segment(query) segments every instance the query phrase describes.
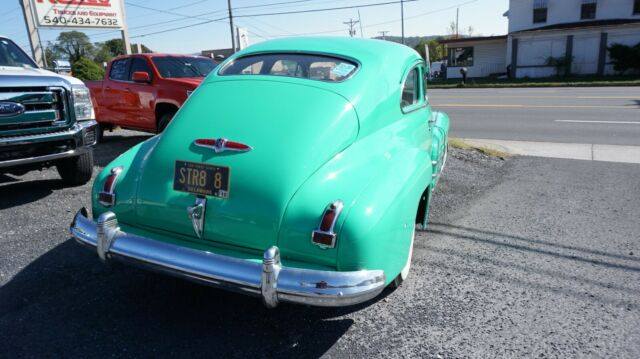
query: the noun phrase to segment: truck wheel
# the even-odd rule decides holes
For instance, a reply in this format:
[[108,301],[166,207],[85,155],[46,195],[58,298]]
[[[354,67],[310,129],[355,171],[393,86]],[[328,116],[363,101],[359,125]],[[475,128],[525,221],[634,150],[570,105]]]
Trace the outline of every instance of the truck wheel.
[[163,114],[160,118],[158,122],[157,130],[157,134],[163,132],[174,116],[176,112],[170,112]]
[[79,156],[62,160],[56,166],[57,170],[65,185],[73,186],[77,186],[85,184],[91,179],[93,170],[93,152],[90,151]]

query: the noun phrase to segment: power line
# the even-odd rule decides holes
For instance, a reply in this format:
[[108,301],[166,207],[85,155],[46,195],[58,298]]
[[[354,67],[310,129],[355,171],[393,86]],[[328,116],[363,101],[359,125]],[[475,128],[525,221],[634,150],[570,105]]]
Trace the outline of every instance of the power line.
[[212,22],[216,22],[227,19],[227,17],[223,17],[221,18],[209,20],[194,24],[178,27],[163,30],[149,33],[132,36],[129,37],[132,38],[136,38],[163,33],[169,32],[170,31],[183,29],[202,25],[207,24]]
[[380,6],[386,5],[397,4],[401,2],[414,2],[420,0],[402,0],[400,1],[395,1],[357,5],[339,7],[316,9],[302,10],[282,12],[270,13],[254,14],[250,14],[236,15],[236,17],[249,17],[266,16],[283,15],[305,13],[320,12],[329,11],[349,9]]

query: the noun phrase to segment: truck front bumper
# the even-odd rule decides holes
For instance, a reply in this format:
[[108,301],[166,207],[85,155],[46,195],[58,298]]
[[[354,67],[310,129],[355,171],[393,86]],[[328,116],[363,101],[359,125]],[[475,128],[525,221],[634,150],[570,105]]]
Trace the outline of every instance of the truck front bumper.
[[101,260],[114,259],[143,266],[204,284],[256,296],[261,296],[266,307],[275,307],[280,302],[289,302],[320,306],[347,306],[363,302],[375,297],[385,288],[385,275],[383,270],[365,270],[344,272],[315,270],[286,267],[282,266],[278,249],[275,245],[265,250],[261,263],[175,245],[127,233],[120,230],[115,214],[111,212],[103,213],[96,222],[88,218],[86,209],[82,208],[75,216],[70,227],[71,234],[77,242],[96,250]]
[[[0,137],[0,152],[37,146],[41,146],[45,149],[33,155],[20,156],[3,160],[0,158],[0,168],[4,168],[25,165],[50,162],[66,158],[77,156],[88,151],[90,147],[96,143],[96,138],[97,122],[93,120],[77,122],[70,128],[59,131],[39,134],[19,136]],[[62,147],[60,143],[66,143]],[[46,149],[50,144],[51,148]]]

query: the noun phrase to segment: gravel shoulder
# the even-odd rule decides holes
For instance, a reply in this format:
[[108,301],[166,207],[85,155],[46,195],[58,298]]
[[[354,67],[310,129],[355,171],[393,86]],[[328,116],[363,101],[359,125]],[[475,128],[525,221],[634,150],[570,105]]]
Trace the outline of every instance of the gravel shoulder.
[[[103,266],[95,255],[69,240],[68,225],[77,208],[88,206],[90,185],[63,189],[54,169],[17,177],[0,175],[0,357],[152,357],[156,356],[295,357],[487,357],[572,356],[638,358],[640,350],[640,165],[519,157],[503,161],[476,152],[452,149],[445,172],[433,199],[428,230],[417,233],[410,276],[403,286],[363,305],[338,309],[312,308],[286,304],[269,311],[258,300],[119,265]],[[121,152],[149,136],[135,132],[117,131],[96,148],[96,172]]]

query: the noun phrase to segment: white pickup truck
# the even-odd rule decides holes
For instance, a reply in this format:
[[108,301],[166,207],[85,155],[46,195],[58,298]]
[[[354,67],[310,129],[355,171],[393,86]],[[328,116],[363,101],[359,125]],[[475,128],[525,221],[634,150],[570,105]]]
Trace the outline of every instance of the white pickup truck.
[[66,185],[80,185],[86,183],[91,179],[93,167],[93,156],[92,147],[96,141],[96,121],[89,91],[82,81],[72,77],[60,75],[39,68],[35,62],[10,39],[0,36],[0,174],[5,173],[21,175],[29,171],[55,166]]

